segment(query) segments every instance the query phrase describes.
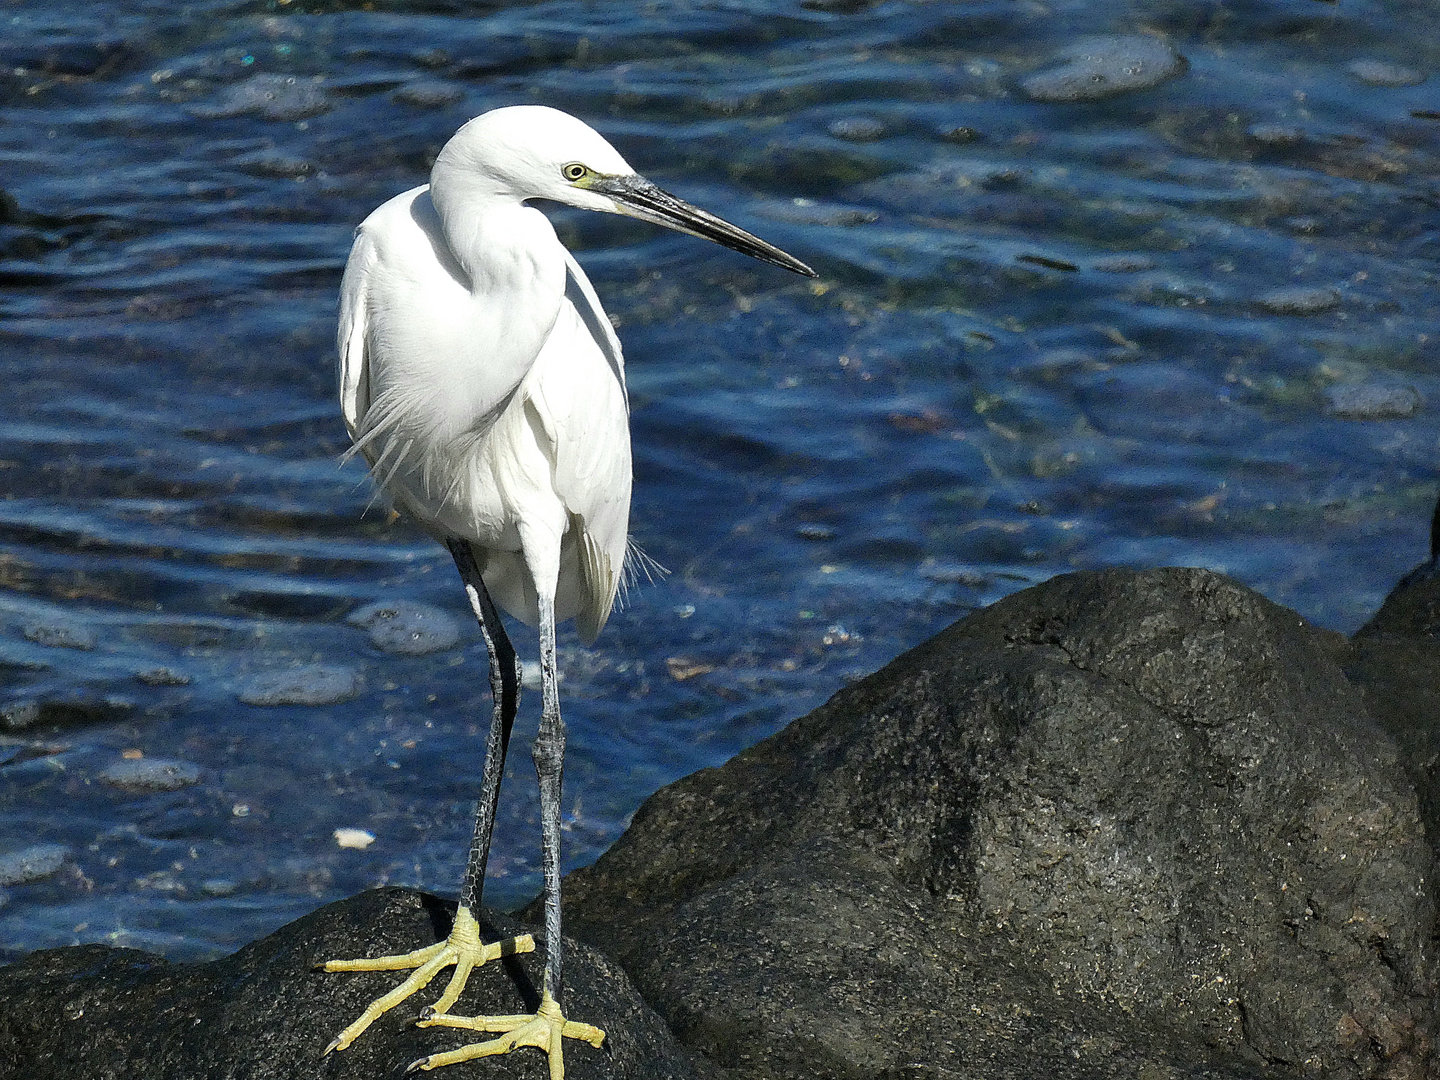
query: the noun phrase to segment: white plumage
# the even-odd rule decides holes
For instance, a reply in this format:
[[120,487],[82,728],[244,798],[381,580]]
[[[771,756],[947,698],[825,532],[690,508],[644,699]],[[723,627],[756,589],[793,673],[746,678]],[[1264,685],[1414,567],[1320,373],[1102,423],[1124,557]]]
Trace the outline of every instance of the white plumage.
[[[424,1069],[531,1045],[548,1052],[552,1080],[563,1078],[563,1039],[576,1037],[600,1046],[604,1032],[566,1019],[561,1010],[560,789],[565,733],[558,702],[554,627],[571,617],[588,645],[610,614],[624,570],[631,485],[631,457],[624,367],[619,343],[586,275],[529,199],[547,199],[660,223],[813,277],[806,265],[743,230],[677,199],[640,177],[598,133],[568,114],[535,105],[494,110],[469,122],[442,148],[428,184],[394,197],[360,225],[342,283],[338,339],[341,406],[353,443],[381,487],[452,553],[486,640],[494,701],[474,837],[454,925],[446,940],[401,956],[325,962],[326,971],[416,969],[402,984],[373,1002],[325,1051],[345,1049],[379,1016],[426,985],[441,969],[455,966],[448,987],[420,1023],[505,1033],[501,1037],[421,1059],[410,1068]],[[474,966],[508,953],[534,949],[529,934],[505,943],[482,944],[477,918],[504,760],[518,701],[518,666],[495,605],[539,630],[543,712],[533,752],[540,783],[546,905],[546,966],[541,1004],[533,1016],[467,1017],[448,1015]]]

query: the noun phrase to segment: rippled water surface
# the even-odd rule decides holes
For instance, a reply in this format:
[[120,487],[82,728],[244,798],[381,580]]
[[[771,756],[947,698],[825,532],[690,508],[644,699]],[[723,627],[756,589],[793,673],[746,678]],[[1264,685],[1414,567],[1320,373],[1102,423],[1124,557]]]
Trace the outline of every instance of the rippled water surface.
[[[387,197],[423,181],[437,149],[467,117],[500,104],[541,101],[584,116],[654,180],[790,249],[821,271],[814,284],[707,244],[625,220],[556,208],[551,218],[591,274],[625,341],[633,400],[636,539],[672,574],[635,592],[591,649],[563,633],[568,866],[594,859],[656,786],[733,754],[970,609],[1061,571],[1121,564],[1196,564],[1222,569],[1325,626],[1352,630],[1422,552],[1437,479],[1440,37],[1434,5],[1416,2],[893,2],[185,3],[0,2],[0,701],[0,950],[111,940],[190,958],[223,953],[324,902],[385,881],[451,892],[458,886],[488,707],[483,653],[447,555],[404,520],[390,520],[346,446],[333,391],[335,295],[353,226]],[[515,905],[538,891],[534,776],[523,750],[512,759],[488,898]],[[1045,101],[1050,71],[1078,48],[1183,56],[1159,85],[1081,101]],[[431,604],[463,626],[459,645],[414,657],[382,649],[345,617],[372,600]],[[339,669],[330,704],[253,706],[255,681],[315,663]]]

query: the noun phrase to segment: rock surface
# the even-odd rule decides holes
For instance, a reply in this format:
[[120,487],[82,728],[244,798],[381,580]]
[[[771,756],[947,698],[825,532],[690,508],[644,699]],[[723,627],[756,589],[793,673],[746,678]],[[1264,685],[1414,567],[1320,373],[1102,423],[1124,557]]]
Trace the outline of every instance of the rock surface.
[[1434,1031],[1434,858],[1394,744],[1369,716],[1363,695],[1340,670],[1347,643],[1221,576],[1199,570],[1114,571],[1060,577],[972,615],[722,767],[700,772],[656,793],[605,857],[566,879],[568,929],[618,959],[683,1041],[742,1078],[1098,1077],[1429,1076]]
[[1419,793],[1421,809],[1432,844],[1440,840],[1440,504],[1437,504],[1432,530],[1432,557],[1405,577],[1389,595],[1376,615],[1355,634],[1345,667],[1352,680],[1364,688],[1372,714],[1382,723],[1399,745],[1403,760]]
[[[35,1080],[73,1080],[77,1077],[164,1080],[398,1078],[416,1058],[471,1042],[466,1031],[416,1028],[410,1021],[439,992],[440,982],[381,1019],[348,1050],[320,1058],[325,1045],[374,997],[396,983],[396,973],[330,974],[311,970],[316,959],[406,951],[434,941],[449,925],[454,907],[420,894],[393,888],[370,891],[321,909],[228,957],[208,964],[176,965],[144,952],[96,945],[42,951],[0,971],[0,1075]],[[699,1079],[718,1075],[678,1047],[658,1017],[643,1003],[620,968],[584,945],[567,944],[567,998],[573,1015],[607,1029],[605,1048],[566,1042],[567,1078]],[[488,965],[473,974],[457,1011],[517,1012],[535,1007],[539,953]],[[546,1074],[545,1059],[533,1049],[486,1061],[483,1073],[466,1065],[436,1075],[479,1076],[495,1080],[537,1080]],[[522,929],[510,920],[499,920],[505,934]]]

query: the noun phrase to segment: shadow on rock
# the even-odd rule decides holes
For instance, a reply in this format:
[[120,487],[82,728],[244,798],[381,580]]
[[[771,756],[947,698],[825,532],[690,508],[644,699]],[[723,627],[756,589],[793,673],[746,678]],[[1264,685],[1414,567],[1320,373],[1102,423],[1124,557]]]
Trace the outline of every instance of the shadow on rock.
[[1363,695],[1340,670],[1347,643],[1227,579],[1202,570],[1088,572],[1055,579],[975,613],[722,767],[701,771],[655,794],[606,856],[566,880],[568,928],[618,959],[684,1042],[744,1078],[1149,1077],[1428,1076],[1435,1023],[1433,855],[1394,743],[1370,718]]

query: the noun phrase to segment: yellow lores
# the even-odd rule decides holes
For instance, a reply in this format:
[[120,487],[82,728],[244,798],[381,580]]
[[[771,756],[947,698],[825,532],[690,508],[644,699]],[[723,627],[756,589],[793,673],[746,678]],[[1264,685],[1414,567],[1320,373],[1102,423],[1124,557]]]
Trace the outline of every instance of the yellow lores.
[[[610,614],[627,561],[631,463],[624,367],[620,345],[587,277],[530,199],[632,216],[710,240],[812,278],[808,266],[735,226],[678,199],[640,177],[596,131],[565,113],[535,105],[496,109],[469,122],[441,149],[428,185],[400,194],[374,211],[358,229],[340,292],[340,403],[353,444],[389,497],[450,550],[487,644],[493,703],[475,829],[454,926],[446,941],[400,956],[326,962],[325,971],[416,969],[393,990],[372,1002],[324,1051],[343,1051],[379,1016],[426,986],[441,969],[455,967],[447,987],[420,1023],[504,1034],[415,1062],[412,1071],[532,1046],[547,1052],[552,1080],[562,1080],[565,1037],[601,1046],[604,1032],[564,1017],[560,891],[560,792],[566,729],[560,715],[555,652],[556,623],[574,617],[582,641],[592,643]],[[539,779],[544,860],[546,960],[541,1004],[533,1016],[450,1016],[473,968],[503,955],[534,950],[530,936],[484,945],[476,923],[506,753],[519,699],[519,663],[501,621],[501,610],[538,629],[543,711],[532,753]]]

